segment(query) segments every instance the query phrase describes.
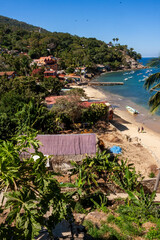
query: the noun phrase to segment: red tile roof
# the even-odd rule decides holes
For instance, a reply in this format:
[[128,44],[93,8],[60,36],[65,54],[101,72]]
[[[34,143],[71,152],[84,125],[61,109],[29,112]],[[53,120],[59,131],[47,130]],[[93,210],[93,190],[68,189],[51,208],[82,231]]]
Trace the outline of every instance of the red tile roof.
[[65,99],[69,97],[67,96],[50,96],[45,98],[45,102],[49,105],[50,104],[55,104],[56,102],[56,100],[61,99]]
[[8,71],[6,72],[0,72],[0,76],[4,76],[5,75],[9,76],[16,73],[14,72],[16,71]]
[[82,77],[72,74],[67,74],[69,75],[65,75],[65,77],[70,78],[80,78]]
[[57,72],[53,70],[51,71],[47,70],[43,73],[54,73]]
[[40,68],[36,68],[38,69],[34,69],[32,72],[32,75],[37,74],[42,72],[42,69]]
[[64,74],[60,74],[57,76],[63,78],[67,75]]

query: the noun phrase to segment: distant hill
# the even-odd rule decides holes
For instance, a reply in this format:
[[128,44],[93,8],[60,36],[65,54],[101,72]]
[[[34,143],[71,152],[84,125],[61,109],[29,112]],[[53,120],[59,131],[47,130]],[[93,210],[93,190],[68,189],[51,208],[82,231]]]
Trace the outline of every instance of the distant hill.
[[[14,54],[16,55],[24,53],[32,59],[38,58],[44,56],[53,55],[59,59],[59,65],[60,69],[70,69],[72,72],[74,68],[78,66],[86,66],[91,69],[97,68],[97,64],[100,64],[106,66],[112,70],[127,68],[132,68],[132,61],[127,61],[128,57],[132,59],[137,60],[141,58],[141,55],[132,48],[129,49],[127,45],[120,45],[117,40],[108,44],[102,41],[95,38],[91,38],[81,37],[67,33],[59,32],[53,32],[53,33],[39,27],[35,26],[6,17],[0,15],[0,58],[3,54],[3,59],[0,59],[0,65],[4,62],[8,69],[13,69],[13,61],[10,60],[10,55]],[[3,66],[0,66],[1,70],[5,70]],[[14,57],[15,61],[17,61],[16,56]],[[4,54],[8,54],[9,56],[4,56]]]
[[2,25],[6,26],[18,28],[22,28],[22,29],[30,31],[34,31],[38,32],[39,30],[40,28],[41,30],[41,32],[44,33],[48,32],[48,31],[44,29],[37,26],[34,26],[30,24],[25,23],[25,22],[20,21],[10,18],[3,16],[0,15],[0,26],[4,26]]

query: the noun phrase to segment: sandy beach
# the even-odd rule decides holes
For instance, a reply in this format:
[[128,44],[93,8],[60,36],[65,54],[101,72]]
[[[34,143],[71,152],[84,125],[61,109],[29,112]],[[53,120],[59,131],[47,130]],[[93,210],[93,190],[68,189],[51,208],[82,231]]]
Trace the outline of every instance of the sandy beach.
[[[118,108],[114,108],[114,118],[111,124],[112,127],[116,127],[116,133],[114,130],[108,134],[101,136],[105,142],[106,147],[114,145],[118,145],[122,147],[123,153],[123,158],[128,159],[128,162],[132,162],[135,166],[137,171],[140,171],[147,179],[151,172],[154,172],[156,176],[158,172],[157,170],[160,166],[160,134],[159,134],[144,126],[144,133],[138,132],[138,127],[142,128],[142,124],[136,121],[134,117],[130,113],[125,110],[123,111]],[[92,100],[105,100],[110,98],[98,89],[89,86],[82,87],[85,91],[88,97]],[[119,140],[114,141],[117,137]]]

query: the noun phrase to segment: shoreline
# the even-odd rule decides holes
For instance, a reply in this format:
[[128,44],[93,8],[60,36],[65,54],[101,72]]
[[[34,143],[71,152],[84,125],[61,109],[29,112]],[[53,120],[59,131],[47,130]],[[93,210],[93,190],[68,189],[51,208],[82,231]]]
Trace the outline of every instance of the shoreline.
[[[159,148],[160,142],[160,134],[156,132],[149,128],[145,125],[136,121],[136,118],[129,113],[127,111],[117,107],[117,108],[114,109],[114,114],[121,118],[123,120],[123,127],[122,129],[118,129],[122,135],[127,135],[131,137],[132,138],[136,138],[140,139],[140,142],[143,147],[147,149],[156,161],[159,168],[160,166],[160,146]],[[80,87],[83,88],[88,97],[92,100],[104,101],[104,100],[109,102],[110,104],[110,94],[108,94],[108,96],[105,94],[100,90],[94,87],[94,88],[90,86],[84,86]],[[139,133],[138,130],[139,125],[141,128],[142,124],[144,128],[144,133]],[[121,103],[121,101],[119,101],[119,106]]]
[[[160,135],[160,114],[156,114],[152,115],[149,111],[149,107],[144,106],[137,103],[133,101],[128,97],[127,96],[119,95],[116,92],[112,93],[112,90],[111,92],[106,90],[106,88],[103,89],[101,86],[92,86],[92,87],[97,89],[105,95],[104,97],[111,105],[115,105],[117,107],[115,108],[120,108],[121,110],[126,111],[126,106],[130,106],[137,110],[140,114],[136,115],[138,116],[133,116],[136,118],[136,122],[139,124],[142,124],[147,128],[151,130],[156,133],[159,133]],[[107,75],[114,73],[124,72],[129,71],[136,71],[141,70],[139,69],[135,68],[133,69],[129,69],[121,70],[106,72],[96,76],[90,81],[98,81],[100,77],[102,77],[104,74],[109,79]],[[150,67],[144,66],[141,68],[142,70],[148,68]]]
[[[139,105],[125,97],[117,94],[112,93],[108,91],[103,91],[103,89],[99,89],[101,88],[96,86],[92,88],[94,88],[96,89],[103,94],[107,101],[116,109],[118,109],[124,112],[126,112],[126,107],[127,105],[131,106],[135,109],[138,110],[139,114],[131,117],[133,118],[138,125],[144,125],[146,129],[147,128],[154,132],[156,134],[160,134],[160,123],[159,125],[160,120],[160,116],[158,115],[152,115],[149,111],[149,109],[147,109],[144,107]],[[128,114],[128,116],[131,116],[131,114]]]
[[140,68],[134,68],[128,69],[118,70],[112,71],[114,70],[102,72],[101,73],[94,76],[92,76],[94,77],[89,80],[91,81],[96,80],[98,78],[103,75],[105,75],[111,73],[125,72],[128,71],[135,71],[143,69],[147,69],[151,67],[144,66]]

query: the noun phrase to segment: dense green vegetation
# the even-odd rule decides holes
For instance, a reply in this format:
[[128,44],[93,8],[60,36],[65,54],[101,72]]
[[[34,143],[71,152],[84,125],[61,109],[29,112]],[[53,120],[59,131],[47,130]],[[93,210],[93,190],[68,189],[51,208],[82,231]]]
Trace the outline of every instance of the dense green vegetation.
[[[0,71],[13,70],[20,76],[10,80],[5,76],[0,78],[0,192],[4,194],[6,202],[2,199],[3,203],[0,207],[0,239],[7,240],[31,240],[38,236],[41,229],[47,230],[49,239],[53,239],[52,228],[63,219],[69,220],[70,223],[74,221],[72,213],[87,213],[95,210],[104,212],[108,219],[98,227],[90,222],[83,222],[89,234],[98,239],[135,239],[139,237],[146,239],[160,239],[160,207],[154,202],[155,192],[151,193],[145,189],[139,180],[143,179],[141,175],[137,173],[133,165],[128,165],[127,162],[107,152],[99,152],[93,157],[86,156],[80,163],[72,162],[73,168],[70,172],[70,183],[58,183],[56,176],[61,174],[54,169],[51,173],[45,166],[47,158],[39,150],[39,143],[36,139],[36,133],[53,134],[70,129],[76,131],[81,131],[84,125],[90,128],[99,120],[105,120],[108,115],[108,108],[102,104],[93,104],[87,108],[83,107],[80,100],[81,97],[87,97],[82,89],[73,89],[66,94],[65,98],[57,100],[50,110],[44,102],[45,97],[53,95],[59,95],[61,90],[65,83],[61,83],[57,78],[43,78],[44,68],[30,76],[35,66],[30,66],[32,59],[51,54],[59,58],[59,68],[73,71],[75,67],[85,65],[92,72],[96,63],[107,65],[112,69],[117,69],[126,64],[125,54],[136,59],[141,57],[134,50],[118,44],[118,38],[113,39],[114,43],[110,47],[105,43],[94,38],[82,38],[65,33],[52,33],[24,23],[0,16]],[[128,194],[127,200],[118,200],[112,205],[108,198],[108,189],[104,186],[108,183],[113,184]],[[145,229],[144,223],[149,222],[155,224],[156,228]],[[152,76],[152,82],[145,84],[149,88],[156,78]],[[34,150],[33,154],[29,154],[28,150],[31,146]],[[34,155],[38,155],[40,159],[34,160]],[[20,52],[27,53],[27,55],[19,54]]]
[[59,95],[60,92],[64,84],[60,82],[57,78],[53,78],[51,77],[46,79],[42,78],[42,80],[37,82],[37,77],[23,76],[25,77],[16,77],[13,79],[8,79],[5,77],[0,78],[0,133],[1,139],[8,139],[12,137],[17,133],[24,133],[26,128],[32,128],[41,133],[50,134],[57,133],[62,130],[74,129],[74,123],[86,123],[87,121],[89,127],[99,120],[107,119],[108,113],[108,109],[105,105],[97,104],[93,104],[88,108],[83,107],[80,103],[81,101],[80,97],[86,97],[83,90],[72,90],[67,93],[67,98],[63,98],[59,100],[57,100],[53,107],[49,110],[44,102],[45,97],[52,95]]
[[[95,220],[95,225],[91,222],[85,221],[84,224],[88,230],[88,233],[92,235],[96,239],[135,239],[139,236],[142,239],[159,239],[160,233],[160,224],[159,220],[160,212],[159,204],[154,201],[156,194],[155,190],[151,193],[145,189],[139,180],[141,180],[141,176],[137,174],[133,165],[127,165],[127,162],[111,156],[105,152],[98,152],[95,157],[92,158],[87,156],[80,164],[73,162],[74,169],[72,170],[71,175],[73,178],[72,183],[67,185],[70,189],[74,188],[74,191],[70,190],[68,194],[77,198],[78,200],[75,205],[74,210],[80,213],[87,213],[96,209],[105,213],[106,213],[106,221],[100,223]],[[106,195],[107,189],[102,183],[102,178],[105,183],[111,183],[117,185],[128,194],[127,200],[117,199],[114,205],[110,208],[111,203],[108,200]],[[150,226],[146,231],[145,227],[146,225]],[[61,185],[65,187],[65,184]]]
[[[2,198],[1,206],[0,210],[1,220],[3,216],[3,221],[0,225],[0,239],[7,240],[11,239],[20,240],[24,239],[28,240],[35,239],[34,237],[38,235],[42,227],[48,228],[48,233],[52,236],[52,226],[53,226],[66,216],[67,212],[66,203],[67,205],[67,198],[61,193],[59,184],[55,179],[53,173],[47,171],[46,165],[46,157],[40,152],[38,150],[39,143],[34,138],[36,133],[29,133],[28,135],[18,136],[13,139],[9,142],[7,141],[1,142],[0,147],[0,191],[3,193],[7,200],[6,205],[4,202],[4,198]],[[29,155],[24,158],[24,154],[27,154],[28,148],[32,146],[34,150],[33,155]],[[36,154],[39,158],[35,162],[33,157]],[[48,218],[45,217],[45,214],[50,211]]]
[[[0,216],[2,221],[0,224],[0,239],[7,240],[13,239],[18,240],[32,240],[37,236],[42,228],[48,231],[49,239],[54,239],[52,230],[57,223],[64,219],[68,220],[71,224],[74,220],[72,213],[82,213],[86,214],[95,210],[106,213],[106,221],[99,222],[98,225],[87,221],[83,222],[89,234],[96,239],[135,239],[139,236],[142,239],[159,239],[160,233],[160,221],[159,223],[160,211],[159,206],[154,201],[156,193],[146,193],[140,182],[137,186],[137,181],[140,176],[135,171],[135,167],[127,165],[125,161],[118,162],[118,159],[105,152],[98,152],[95,157],[86,157],[82,162],[78,164],[74,162],[72,163],[74,167],[71,171],[71,183],[63,183],[59,184],[55,176],[59,173],[54,170],[53,172],[48,172],[45,166],[47,158],[38,150],[39,146],[39,142],[35,140],[36,134],[34,131],[28,131],[27,135],[16,136],[10,141],[0,141],[0,191],[4,193],[5,199],[2,199],[3,204],[0,209]],[[112,205],[108,199],[108,191],[101,179],[106,183],[114,183],[128,193],[128,198],[125,200],[116,200]],[[27,150],[32,146],[34,150],[31,156]],[[150,223],[150,227],[146,232],[145,223]],[[34,162],[34,155],[38,155],[38,159]],[[63,188],[63,193],[61,192],[61,188]],[[64,190],[67,186],[67,191]]]
[[1,121],[0,127],[0,131],[1,139],[7,139],[15,135],[17,132],[22,133],[27,127],[35,129],[40,132],[49,132],[54,133],[54,125],[55,115],[47,109],[47,107],[43,102],[46,96],[53,94],[58,94],[63,86],[64,85],[55,78],[52,78],[49,80],[52,86],[48,86],[44,81],[37,83],[37,79],[34,77],[17,77],[13,79],[8,79],[4,77],[0,79],[0,123]]
[[[112,69],[119,69],[123,65],[127,65],[124,55],[128,55],[136,59],[141,58],[141,55],[136,53],[132,48],[128,49],[127,45],[123,45],[117,44],[109,46],[104,42],[93,38],[89,38],[74,36],[70,34],[66,33],[48,32],[46,31],[38,32],[36,27],[32,26],[7,18],[0,17],[0,48],[5,49],[11,50],[11,54],[16,54],[19,52],[24,52],[28,54],[31,59],[36,58],[43,56],[52,55],[56,57],[60,58],[59,67],[65,69],[69,67],[75,67],[84,65],[92,68],[96,64],[103,64],[108,66]],[[12,65],[13,59],[10,61],[0,61],[4,62],[3,67],[4,69],[0,66],[0,70],[10,69],[15,67]],[[3,60],[6,56],[3,54]]]
[[16,20],[11,18],[5,17],[0,15],[0,19],[1,25],[7,26],[11,26],[15,28],[15,29],[18,28],[22,28],[29,31],[39,31],[40,28],[41,30],[41,32],[46,32],[48,31],[42,28],[31,25],[21,21]]

